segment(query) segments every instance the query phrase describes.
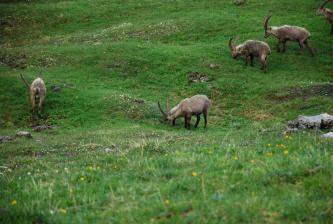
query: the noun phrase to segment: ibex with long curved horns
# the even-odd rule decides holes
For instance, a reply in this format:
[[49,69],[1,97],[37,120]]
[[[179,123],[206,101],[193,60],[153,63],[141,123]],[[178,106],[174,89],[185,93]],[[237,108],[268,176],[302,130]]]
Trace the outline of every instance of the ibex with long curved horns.
[[330,22],[331,26],[331,34],[333,34],[333,9],[324,8],[324,6],[331,0],[324,0],[326,1],[322,2],[316,12],[316,15],[321,15],[323,16]]
[[204,118],[205,124],[205,129],[207,126],[207,121],[208,111],[211,105],[211,102],[207,96],[203,95],[196,95],[189,98],[187,98],[183,100],[176,106],[169,110],[169,104],[167,100],[167,112],[164,112],[159,102],[158,101],[158,106],[162,114],[164,115],[165,119],[171,122],[174,127],[176,119],[180,117],[184,117],[185,124],[185,128],[190,129],[191,116],[196,115],[197,117],[196,123],[194,127],[196,128],[198,125],[200,120],[200,116],[202,113]]
[[283,46],[282,52],[285,52],[286,43],[287,41],[291,41],[298,42],[302,53],[305,45],[309,50],[312,56],[314,56],[314,52],[310,45],[309,46],[308,40],[311,36],[310,32],[304,28],[296,26],[282,25],[284,26],[268,26],[268,23],[271,17],[272,16],[269,16],[265,18],[264,23],[265,38],[269,37],[271,35],[275,36],[278,40],[277,49],[278,52],[280,52],[280,44],[284,45]]
[[266,43],[261,41],[253,40],[248,40],[242,44],[235,46],[233,44],[233,38],[230,38],[229,43],[229,47],[231,51],[232,55],[232,56],[235,60],[238,56],[245,56],[245,65],[249,64],[248,63],[248,58],[250,58],[250,62],[252,67],[253,65],[253,61],[254,57],[258,57],[260,59],[261,63],[261,69],[265,71],[266,73],[267,69],[267,59],[268,55],[270,55],[271,51],[269,45]]
[[38,106],[38,110],[41,110],[45,97],[46,93],[46,89],[44,81],[40,78],[36,78],[29,87],[29,85],[25,79],[24,78],[22,74],[21,73],[21,78],[27,87],[28,88],[30,88],[31,101],[32,105],[32,110],[34,113],[36,109]]

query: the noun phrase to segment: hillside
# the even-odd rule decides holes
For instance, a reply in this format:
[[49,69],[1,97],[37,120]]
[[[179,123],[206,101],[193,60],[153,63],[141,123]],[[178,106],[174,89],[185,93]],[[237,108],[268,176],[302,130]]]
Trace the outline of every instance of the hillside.
[[[7,223],[206,223],[294,223],[299,222],[328,223],[333,219],[332,202],[333,187],[332,142],[320,137],[326,130],[307,130],[289,134],[283,132],[287,122],[301,115],[315,115],[325,112],[333,114],[333,68],[332,64],[333,48],[329,22],[315,14],[319,0],[270,0],[248,0],[245,5],[237,6],[230,0],[165,0],[161,1],[143,0],[79,0],[75,1],[45,0],[17,1],[0,2],[0,136],[13,136],[19,130],[31,131],[35,125],[53,125],[54,129],[43,132],[32,132],[33,139],[17,139],[13,142],[0,144],[0,222]],[[213,102],[208,118],[208,128],[204,129],[202,120],[197,129],[186,130],[180,118],[175,127],[165,123],[157,106],[159,100],[164,108],[168,98],[172,106],[195,94],[206,94]],[[305,27],[311,32],[310,42],[317,54],[312,58],[307,50],[300,54],[298,43],[288,42],[286,53],[276,53],[277,40],[273,37],[264,38],[263,21],[267,15],[272,15],[270,25],[290,24]],[[268,73],[261,72],[258,58],[253,67],[246,67],[243,59],[232,59],[228,45],[229,38],[239,36],[238,44],[249,39],[265,40],[273,50],[268,59]],[[40,115],[32,115],[28,91],[20,78],[21,73],[30,82],[37,77],[43,78],[47,88],[45,105]],[[209,76],[209,82],[189,83],[188,78],[193,72]],[[55,84],[61,88],[58,92],[51,91]],[[333,2],[326,6],[333,8]]]

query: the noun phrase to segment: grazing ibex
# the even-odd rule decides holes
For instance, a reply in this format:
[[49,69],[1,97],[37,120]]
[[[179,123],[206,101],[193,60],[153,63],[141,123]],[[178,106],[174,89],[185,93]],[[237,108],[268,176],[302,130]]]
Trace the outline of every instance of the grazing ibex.
[[331,34],[333,34],[333,11],[332,9],[324,8],[324,6],[331,0],[325,0],[319,7],[316,12],[316,15],[321,15],[323,16],[330,22],[331,26]]
[[189,98],[187,98],[183,100],[176,106],[170,110],[169,109],[169,104],[167,101],[167,113],[163,111],[159,102],[158,101],[158,106],[162,114],[164,115],[165,119],[171,122],[174,127],[176,119],[180,117],[184,117],[185,124],[185,128],[190,129],[190,123],[192,115],[196,115],[197,117],[196,123],[194,127],[196,128],[197,127],[200,120],[200,115],[203,114],[205,123],[205,129],[207,126],[207,118],[209,107],[211,106],[211,102],[207,96],[203,95],[196,95]]
[[21,73],[21,77],[23,81],[28,88],[30,88],[31,101],[32,105],[32,111],[35,112],[37,106],[38,106],[38,110],[41,110],[45,97],[46,93],[46,89],[44,81],[40,78],[36,78],[29,87],[29,85],[25,79],[24,78],[22,74]]
[[268,55],[270,55],[271,51],[269,45],[266,43],[261,41],[253,40],[248,40],[242,44],[238,45],[239,46],[234,46],[232,42],[234,38],[230,38],[229,43],[229,47],[232,53],[232,57],[235,59],[239,56],[245,56],[245,65],[249,64],[248,63],[248,58],[250,58],[250,62],[252,67],[253,65],[253,61],[254,57],[258,57],[260,59],[261,63],[261,69],[265,71],[266,73],[267,69],[267,59]]
[[309,31],[308,31],[304,28],[296,26],[282,25],[284,26],[273,26],[269,27],[268,24],[269,20],[272,16],[269,16],[265,18],[264,23],[265,38],[269,37],[271,35],[275,36],[278,40],[277,49],[278,52],[280,52],[280,44],[283,44],[283,47],[282,52],[285,52],[286,43],[287,41],[291,41],[298,42],[301,50],[303,53],[304,45],[309,49],[309,50],[312,56],[314,56],[314,52],[312,48],[310,46],[308,42],[308,38],[309,39],[311,35]]

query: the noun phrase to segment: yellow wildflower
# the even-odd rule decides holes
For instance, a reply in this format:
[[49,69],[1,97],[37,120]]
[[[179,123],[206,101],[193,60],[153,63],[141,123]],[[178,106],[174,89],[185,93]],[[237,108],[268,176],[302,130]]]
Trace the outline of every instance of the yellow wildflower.
[[214,151],[210,150],[209,149],[208,154],[212,155],[210,154],[213,154],[213,152]]
[[15,199],[11,201],[11,205],[13,206],[17,205],[17,201]]
[[85,180],[85,177],[81,176],[83,177],[80,177],[80,180],[83,181]]
[[94,170],[93,166],[88,166],[88,170],[92,171],[93,170]]
[[266,145],[269,147],[273,146],[269,143],[269,144]]
[[289,151],[288,153],[288,150],[284,150],[284,153],[283,151],[284,155],[288,155]]
[[274,154],[271,152],[267,152],[266,155],[270,157],[271,156]]
[[257,162],[254,160],[249,161],[253,164],[255,164]]
[[233,160],[234,159],[235,160],[239,160],[239,157],[238,156],[234,156]]
[[58,211],[59,212],[65,214],[67,213],[67,210],[63,208],[59,208]]
[[167,198],[164,202],[166,203],[164,204],[170,204],[170,202]]
[[194,171],[193,170],[191,174],[193,177],[197,177],[198,175],[198,173]]

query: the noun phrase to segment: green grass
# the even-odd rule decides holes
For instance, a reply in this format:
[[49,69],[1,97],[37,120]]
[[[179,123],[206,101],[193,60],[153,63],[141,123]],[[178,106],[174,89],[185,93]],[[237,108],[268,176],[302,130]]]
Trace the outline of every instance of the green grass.
[[[11,3],[0,3],[0,135],[13,135],[19,130],[31,131],[32,125],[48,123],[57,127],[53,130],[33,134],[33,139],[18,139],[11,143],[0,144],[0,223],[301,223],[330,223],[333,218],[333,162],[332,141],[321,139],[321,130],[308,130],[286,135],[282,131],[288,121],[301,114],[312,115],[324,112],[333,113],[333,101],[331,95],[291,95],[290,90],[301,89],[305,92],[316,85],[333,82],[332,60],[333,50],[329,24],[323,18],[313,15],[319,1],[283,0],[275,1],[249,0],[245,6],[234,6],[231,0],[221,0],[109,1],[105,0],[51,1],[15,1]],[[202,122],[198,129],[184,130],[182,118],[174,128],[164,123],[156,105],[157,101],[165,102],[168,97],[172,105],[193,94],[206,94],[212,99],[213,105],[209,114],[208,130],[204,130]],[[277,54],[275,38],[264,39],[262,24],[264,17],[272,13],[271,25],[286,24],[304,26],[312,32],[311,43],[318,55],[310,57],[308,52],[300,54],[296,43],[287,43],[287,53]],[[227,44],[230,37],[239,35],[241,41],[251,38],[268,41],[273,51],[269,59],[269,73],[261,73],[257,59],[254,67],[244,67],[244,61],[232,59]],[[45,80],[47,87],[46,104],[39,118],[32,116],[28,92],[19,77],[20,72],[30,81],[39,75]],[[205,73],[211,78],[211,82],[188,84],[187,77],[192,72]],[[51,91],[51,85],[60,85],[62,89],[56,93]],[[273,129],[271,132],[258,132],[263,128]],[[211,63],[219,66],[210,70]]]

